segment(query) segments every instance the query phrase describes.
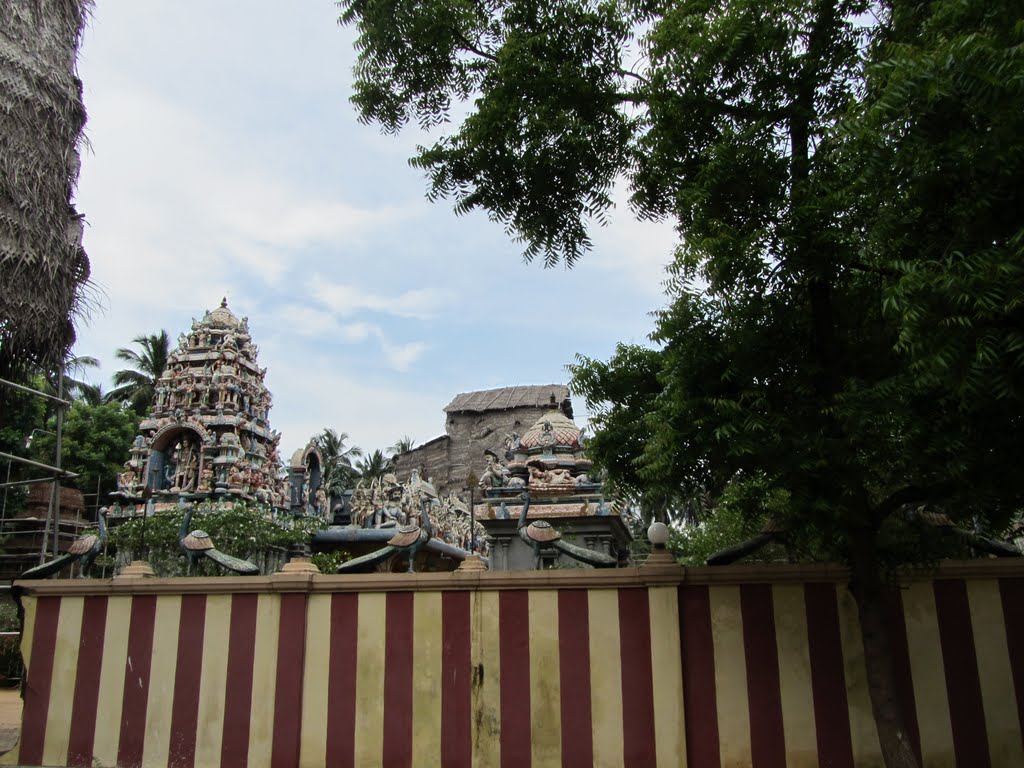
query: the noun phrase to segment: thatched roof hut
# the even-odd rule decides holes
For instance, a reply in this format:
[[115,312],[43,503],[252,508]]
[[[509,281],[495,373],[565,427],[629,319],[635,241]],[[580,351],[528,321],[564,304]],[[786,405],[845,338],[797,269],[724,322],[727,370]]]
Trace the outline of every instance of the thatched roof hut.
[[0,39],[0,376],[11,375],[19,368],[34,366],[52,369],[64,358],[75,338],[74,323],[84,310],[90,263],[82,247],[82,220],[71,201],[79,170],[79,147],[86,118],[80,81],[76,75],[76,57],[90,0],[0,0],[0,15],[4,29]]

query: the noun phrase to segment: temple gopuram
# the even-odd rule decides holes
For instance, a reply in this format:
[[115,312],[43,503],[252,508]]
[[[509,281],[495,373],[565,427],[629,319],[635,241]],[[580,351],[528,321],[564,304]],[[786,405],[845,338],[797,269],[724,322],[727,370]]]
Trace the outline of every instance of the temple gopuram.
[[250,335],[247,318],[238,319],[228,308],[226,298],[218,308],[193,321],[189,334],[182,333],[157,384],[151,410],[142,422],[123,472],[119,475],[117,495],[124,504],[133,506],[144,498],[153,498],[158,506],[186,500],[252,501],[301,514],[328,514],[328,503],[320,486],[322,460],[314,444],[297,453],[285,474],[278,451],[280,435],[270,428],[269,415],[273,397],[264,384],[266,370],[258,365],[258,351]]

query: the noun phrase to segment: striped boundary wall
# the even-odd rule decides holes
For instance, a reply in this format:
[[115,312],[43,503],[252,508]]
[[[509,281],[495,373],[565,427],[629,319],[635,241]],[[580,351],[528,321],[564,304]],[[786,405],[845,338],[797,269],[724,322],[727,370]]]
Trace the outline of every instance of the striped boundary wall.
[[[266,578],[81,580],[24,583],[26,688],[20,743],[2,760],[8,764],[70,766],[615,766],[881,766],[880,748],[870,708],[856,610],[839,569],[818,567],[735,567],[707,569],[652,566],[612,571],[337,576],[285,573]],[[945,565],[931,578],[911,581],[889,607],[896,675],[914,749],[927,766],[1024,766],[1024,568],[1014,563],[986,561]]]

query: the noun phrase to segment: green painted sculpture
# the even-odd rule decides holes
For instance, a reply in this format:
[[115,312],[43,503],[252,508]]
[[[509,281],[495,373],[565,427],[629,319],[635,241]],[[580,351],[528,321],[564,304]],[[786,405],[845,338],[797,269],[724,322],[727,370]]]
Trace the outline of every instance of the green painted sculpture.
[[408,559],[408,572],[413,574],[415,558],[419,551],[429,542],[433,535],[433,529],[428,512],[429,501],[425,500],[421,503],[421,525],[410,524],[398,527],[395,534],[382,549],[342,563],[338,568],[338,573],[353,572],[380,563],[397,554],[404,553]]
[[197,559],[206,557],[226,569],[242,575],[260,575],[260,569],[251,562],[222,553],[216,549],[208,533],[198,529],[189,531],[193,512],[193,507],[189,505],[179,533],[179,546],[188,561],[188,575],[192,574],[193,568]]
[[43,564],[29,569],[20,575],[19,579],[42,579],[57,573],[66,566],[81,559],[81,570],[80,577],[88,577],[93,562],[102,550],[107,538],[106,517],[106,507],[100,510],[98,518],[99,534],[90,534],[77,538],[70,546],[67,553]]
[[528,491],[522,494],[523,503],[517,528],[520,538],[533,548],[537,561],[537,568],[541,568],[541,552],[546,549],[553,549],[563,553],[571,558],[597,568],[616,567],[618,563],[616,559],[606,554],[577,546],[563,540],[560,533],[546,521],[542,520],[526,523],[530,501]]

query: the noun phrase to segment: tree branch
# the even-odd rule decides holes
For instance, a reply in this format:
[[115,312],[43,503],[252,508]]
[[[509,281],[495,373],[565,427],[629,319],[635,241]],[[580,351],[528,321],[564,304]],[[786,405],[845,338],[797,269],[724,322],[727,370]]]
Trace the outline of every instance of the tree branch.
[[880,521],[897,511],[908,504],[919,503],[931,500],[942,495],[950,488],[952,484],[938,484],[927,488],[914,485],[904,487],[892,493],[877,506],[874,511],[876,518]]
[[493,62],[499,61],[496,56],[480,49],[475,46],[469,39],[465,37],[459,29],[454,30],[455,37],[461,42],[461,49],[479,56]]
[[642,104],[646,105],[648,102],[648,98],[637,93],[615,93],[614,96],[616,103],[625,103]]
[[893,277],[900,277],[901,273],[896,270],[883,267],[874,266],[858,261],[849,263],[849,267],[859,271]]
[[645,77],[637,73],[627,70],[619,69],[616,74],[623,77],[631,77],[636,79],[645,84],[649,84],[650,81]]

